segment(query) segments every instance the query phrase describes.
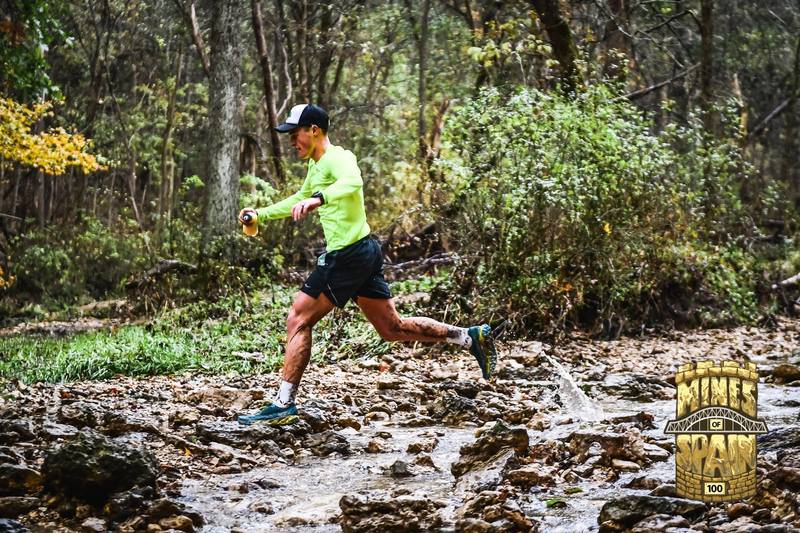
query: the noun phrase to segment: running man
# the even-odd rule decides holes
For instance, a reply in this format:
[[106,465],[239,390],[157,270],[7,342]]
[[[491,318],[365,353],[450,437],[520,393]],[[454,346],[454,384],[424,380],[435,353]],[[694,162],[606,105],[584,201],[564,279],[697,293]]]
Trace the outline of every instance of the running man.
[[[485,324],[464,329],[422,317],[402,318],[397,314],[390,290],[383,276],[383,256],[380,243],[372,237],[366,220],[361,173],[353,153],[331,143],[328,137],[329,117],[325,110],[313,104],[300,104],[292,108],[285,122],[277,127],[277,131],[290,134],[291,144],[301,159],[308,161],[307,175],[301,189],[293,195],[268,207],[243,209],[239,214],[239,222],[246,225],[291,216],[294,221],[301,220],[314,210],[318,210],[326,242],[326,251],[318,258],[316,267],[295,296],[287,321],[287,337],[282,377],[276,397],[257,414],[237,417],[239,422],[247,425],[258,422],[276,425],[290,423],[296,419],[295,397],[305,369],[310,359],[313,326],[336,306],[343,308],[352,298],[385,341],[450,342],[469,350],[477,361],[484,378],[490,379],[495,369],[497,358],[490,326]],[[256,226],[249,228],[249,233],[255,233]]]

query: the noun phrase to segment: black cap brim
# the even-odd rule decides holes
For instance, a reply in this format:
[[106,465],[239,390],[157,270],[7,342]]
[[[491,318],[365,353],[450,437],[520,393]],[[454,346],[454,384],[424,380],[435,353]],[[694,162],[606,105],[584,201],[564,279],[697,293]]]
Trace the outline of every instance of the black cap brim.
[[296,124],[292,124],[284,123],[279,125],[274,129],[277,131],[281,133],[285,133],[290,132],[295,129],[299,127],[300,126]]

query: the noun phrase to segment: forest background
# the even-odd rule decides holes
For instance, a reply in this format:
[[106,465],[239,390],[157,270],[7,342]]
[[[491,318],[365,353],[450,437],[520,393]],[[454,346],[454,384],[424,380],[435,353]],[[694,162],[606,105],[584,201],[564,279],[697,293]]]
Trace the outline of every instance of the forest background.
[[[284,316],[298,283],[324,245],[317,220],[268,222],[256,240],[243,237],[234,217],[241,206],[266,205],[297,190],[305,171],[273,129],[295,102],[314,102],[330,110],[332,141],[353,151],[360,159],[369,224],[382,239],[401,313],[426,315],[464,325],[477,321],[506,322],[508,336],[556,338],[576,328],[606,338],[663,328],[769,323],[776,314],[795,312],[791,283],[780,282],[800,271],[800,254],[795,245],[799,199],[800,1],[754,2],[735,0],[625,0],[559,1],[409,0],[378,2],[131,0],[0,0],[0,317],[8,328],[28,321],[94,317],[118,319],[112,328],[50,340],[21,334],[0,339],[0,375],[34,381],[197,370],[265,370],[280,365]],[[350,306],[315,328],[316,360],[382,353],[389,349]]]

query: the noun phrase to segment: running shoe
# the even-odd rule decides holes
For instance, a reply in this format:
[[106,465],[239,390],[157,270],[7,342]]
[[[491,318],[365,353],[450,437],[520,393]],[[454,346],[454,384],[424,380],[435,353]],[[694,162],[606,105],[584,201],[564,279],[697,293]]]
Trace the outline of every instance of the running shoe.
[[497,355],[494,343],[491,327],[487,324],[470,327],[468,333],[472,340],[470,351],[476,359],[480,367],[484,379],[489,380],[493,374],[497,363]]
[[250,425],[256,423],[262,423],[274,426],[287,425],[296,422],[299,418],[297,415],[298,411],[294,403],[281,407],[273,403],[270,403],[257,413],[252,415],[242,415],[238,417],[238,422],[245,425]]

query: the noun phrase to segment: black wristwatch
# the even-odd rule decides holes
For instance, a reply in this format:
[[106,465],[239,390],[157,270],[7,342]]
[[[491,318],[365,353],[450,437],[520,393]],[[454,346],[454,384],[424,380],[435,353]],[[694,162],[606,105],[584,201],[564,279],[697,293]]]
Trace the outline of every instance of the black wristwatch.
[[321,203],[320,205],[324,205],[325,204],[325,200],[321,191],[317,191],[311,195],[312,198],[316,198],[320,199]]

